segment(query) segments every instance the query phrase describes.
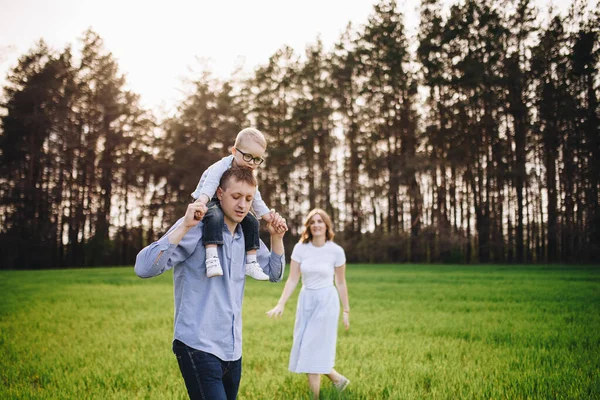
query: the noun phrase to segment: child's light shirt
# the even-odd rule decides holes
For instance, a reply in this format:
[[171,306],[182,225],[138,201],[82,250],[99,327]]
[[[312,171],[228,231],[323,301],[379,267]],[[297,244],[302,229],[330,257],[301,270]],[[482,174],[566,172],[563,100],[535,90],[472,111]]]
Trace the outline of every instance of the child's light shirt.
[[[209,167],[202,175],[196,189],[192,194],[193,199],[198,199],[201,194],[205,194],[209,200],[212,199],[216,192],[223,174],[227,170],[231,167],[234,158],[233,154],[223,158]],[[260,192],[257,187],[252,204],[254,211],[259,218],[270,212],[264,201],[262,199]]]
[[303,288],[311,290],[320,289],[326,287],[333,286],[334,282],[334,268],[340,267],[346,263],[345,253],[342,247],[331,241],[327,241],[324,245],[319,247],[315,246],[310,242],[306,243],[297,243],[292,251],[291,259],[299,263],[302,279]]

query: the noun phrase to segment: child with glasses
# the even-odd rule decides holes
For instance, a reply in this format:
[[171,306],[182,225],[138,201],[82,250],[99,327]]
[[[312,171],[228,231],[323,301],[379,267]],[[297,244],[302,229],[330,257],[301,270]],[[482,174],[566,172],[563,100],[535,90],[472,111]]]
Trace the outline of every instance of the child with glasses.
[[[203,235],[206,252],[206,271],[207,277],[222,276],[223,272],[218,255],[218,246],[223,244],[224,217],[218,200],[215,196],[221,177],[226,170],[233,166],[240,166],[247,167],[253,170],[264,162],[263,158],[267,145],[265,137],[259,130],[252,128],[246,128],[238,133],[234,145],[231,149],[232,154],[211,165],[202,175],[197,187],[191,196],[199,203],[205,204],[209,208],[204,216],[199,213],[195,214],[196,219],[203,219]],[[260,246],[259,241],[259,221],[249,212],[241,223],[246,245],[246,255],[245,274],[257,280],[267,280],[270,278],[263,271],[258,263],[256,254]],[[266,205],[257,189],[252,203],[252,207],[257,215],[268,223],[272,220],[272,213]],[[276,230],[288,229],[284,226],[278,226]]]

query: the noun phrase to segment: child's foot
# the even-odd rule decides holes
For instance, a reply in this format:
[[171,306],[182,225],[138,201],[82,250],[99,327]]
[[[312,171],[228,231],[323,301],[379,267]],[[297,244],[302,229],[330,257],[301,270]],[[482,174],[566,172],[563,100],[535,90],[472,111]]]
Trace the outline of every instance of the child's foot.
[[245,274],[257,280],[268,280],[269,276],[265,274],[260,266],[257,261],[251,261],[253,262],[246,263],[245,266]]
[[340,376],[340,380],[339,378],[338,382],[334,383],[335,388],[339,391],[344,391],[350,382],[347,378],[341,375]]
[[214,277],[217,276],[221,276],[223,275],[223,271],[218,257],[212,257],[206,259],[206,273],[208,278]]

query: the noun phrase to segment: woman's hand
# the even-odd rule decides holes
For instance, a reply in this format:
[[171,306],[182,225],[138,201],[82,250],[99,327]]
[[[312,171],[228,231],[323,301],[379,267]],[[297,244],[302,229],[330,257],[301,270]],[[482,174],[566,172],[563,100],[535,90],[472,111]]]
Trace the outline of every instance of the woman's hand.
[[279,304],[277,304],[274,308],[266,312],[266,315],[270,318],[275,317],[273,318],[278,318],[282,315],[284,310],[284,306]]
[[348,330],[350,326],[350,323],[349,312],[345,312],[344,310],[343,315],[343,323],[345,327],[346,330]]

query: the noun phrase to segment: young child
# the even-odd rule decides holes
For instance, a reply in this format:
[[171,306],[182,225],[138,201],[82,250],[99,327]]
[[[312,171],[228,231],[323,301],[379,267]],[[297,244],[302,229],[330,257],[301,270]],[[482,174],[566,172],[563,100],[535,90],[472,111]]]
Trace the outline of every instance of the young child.
[[[207,277],[222,276],[223,272],[218,255],[217,246],[223,244],[223,214],[218,201],[215,196],[222,174],[233,165],[248,167],[253,170],[262,163],[267,144],[264,136],[259,130],[252,128],[246,128],[238,133],[234,145],[231,149],[232,154],[211,165],[202,175],[196,190],[192,193],[192,197],[209,208],[203,218],[203,234],[206,251],[206,259]],[[249,212],[241,223],[246,245],[246,257],[245,274],[257,280],[268,280],[269,278],[260,267],[256,255],[259,246],[259,221]],[[271,221],[272,215],[257,189],[252,203],[252,207],[259,218],[264,219],[267,223]]]

